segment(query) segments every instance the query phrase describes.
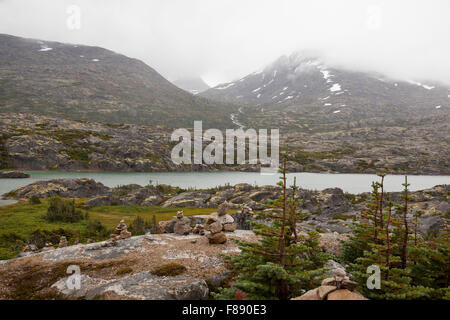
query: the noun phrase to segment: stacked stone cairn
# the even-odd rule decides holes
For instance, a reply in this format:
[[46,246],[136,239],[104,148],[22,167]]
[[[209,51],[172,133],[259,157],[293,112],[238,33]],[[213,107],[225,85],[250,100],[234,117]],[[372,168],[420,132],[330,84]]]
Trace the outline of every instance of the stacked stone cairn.
[[324,279],[320,287],[314,289],[307,292],[301,296],[291,300],[368,300],[354,289],[358,286],[356,282],[350,280],[346,273],[344,269],[340,268],[336,269],[332,270],[333,277]]
[[110,240],[115,241],[123,239],[126,239],[131,237],[131,233],[127,230],[127,226],[124,221],[122,219],[116,228],[113,234],[111,234],[110,239]]
[[217,220],[222,224],[224,233],[225,232],[233,232],[237,229],[237,225],[234,221],[234,218],[226,212],[228,211],[229,205],[227,202],[225,202],[220,205],[219,204],[218,211],[216,212],[211,214],[211,217],[216,219]]
[[224,232],[234,232],[238,226],[234,222],[234,218],[226,212],[228,211],[229,205],[226,201],[218,207],[218,211],[211,214],[208,220],[206,221],[205,230],[210,231],[210,234],[207,235],[210,244],[222,244],[227,242],[227,238]]
[[184,218],[183,211],[178,211],[177,214],[176,219],[177,219],[175,224],[174,227],[174,233],[180,235],[187,235],[191,233],[192,229],[189,224],[188,224]]
[[67,247],[68,243],[67,244],[67,240],[65,236],[61,236],[58,247],[61,248]]
[[215,217],[211,217],[206,221],[205,230],[210,231],[210,232],[207,236],[208,239],[210,244],[223,244],[227,242],[227,238],[225,234],[222,232],[223,226],[221,222],[216,218]]

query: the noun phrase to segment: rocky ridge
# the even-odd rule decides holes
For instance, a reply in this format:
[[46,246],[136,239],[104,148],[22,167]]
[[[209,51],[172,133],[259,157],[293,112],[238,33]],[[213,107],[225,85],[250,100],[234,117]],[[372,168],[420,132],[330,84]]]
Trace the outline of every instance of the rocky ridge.
[[[94,123],[66,120],[29,114],[0,113],[0,168],[10,168],[34,170],[154,172],[173,171],[243,171],[256,172],[260,170],[260,165],[185,165],[175,165],[171,159],[171,150],[177,143],[170,141],[172,129],[161,126],[147,126]],[[289,172],[318,172],[373,173],[383,170],[388,173],[429,174],[450,174],[447,135],[449,131],[449,122],[446,116],[431,116],[427,119],[409,119],[402,124],[393,119],[381,122],[379,129],[373,122],[368,126],[352,126],[322,131],[302,131],[288,132],[280,131],[280,146],[288,144],[291,151],[287,167]],[[271,123],[264,128],[275,128]],[[205,140],[203,148],[208,144]]]

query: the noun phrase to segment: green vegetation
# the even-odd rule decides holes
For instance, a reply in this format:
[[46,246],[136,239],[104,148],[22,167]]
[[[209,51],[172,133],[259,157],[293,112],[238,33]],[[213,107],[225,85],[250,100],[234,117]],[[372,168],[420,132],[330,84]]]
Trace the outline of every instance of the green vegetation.
[[[374,182],[370,199],[359,220],[353,223],[353,233],[348,241],[343,242],[341,260],[350,265],[348,270],[359,284],[358,290],[367,297],[373,299],[450,299],[450,228],[445,224],[443,229],[438,235],[420,235],[418,231],[418,217],[421,213],[415,213],[412,221],[408,218],[410,198],[407,179],[405,179],[402,203],[395,205],[384,191],[384,175],[381,173],[381,182]],[[368,289],[366,283],[368,277],[367,268],[372,265],[379,266],[381,273],[380,288]]]
[[40,197],[38,197],[34,195],[30,198],[29,198],[28,202],[30,202],[28,203],[32,205],[37,204],[41,204],[41,202],[39,198]]
[[311,289],[319,285],[324,271],[323,265],[331,256],[323,252],[319,245],[319,233],[312,231],[306,235],[297,233],[296,223],[306,220],[307,214],[298,211],[301,201],[295,197],[298,188],[294,179],[291,196],[287,196],[286,175],[286,162],[287,158],[285,155],[281,180],[278,185],[284,190],[279,199],[273,202],[270,206],[277,213],[261,212],[256,213],[265,220],[270,220],[272,224],[268,225],[263,223],[253,222],[254,232],[262,238],[259,242],[252,242],[240,240],[235,240],[242,252],[236,256],[224,256],[230,267],[235,274],[236,280],[231,288],[223,288],[217,293],[211,293],[217,299],[278,299],[285,300],[301,295],[302,291]]
[[134,270],[130,267],[128,266],[124,266],[126,267],[119,268],[116,273],[118,275],[122,275],[127,274],[132,272]]
[[[0,260],[12,258],[22,251],[25,244],[34,244],[41,249],[47,241],[57,245],[61,236],[65,235],[70,245],[76,241],[85,242],[89,239],[96,241],[107,240],[122,218],[129,225],[133,233],[138,232],[133,229],[133,222],[138,217],[143,220],[146,227],[153,226],[160,221],[172,219],[180,208],[164,208],[156,206],[149,207],[133,206],[110,206],[94,207],[87,210],[80,208],[85,199],[79,199],[67,202],[74,203],[75,211],[81,211],[84,217],[88,214],[89,219],[83,219],[75,222],[61,221],[50,221],[46,219],[50,199],[41,199],[41,204],[32,204],[28,201],[24,201],[10,205],[0,207]],[[202,208],[198,209],[192,208],[182,208],[185,216],[209,214],[215,209]]]
[[78,222],[84,218],[88,218],[81,211],[76,209],[74,200],[65,200],[58,197],[54,197],[49,199],[49,206],[45,218],[50,222],[69,222],[71,223]]
[[151,221],[147,220],[144,220],[141,216],[137,216],[133,221],[129,228],[128,229],[132,234],[133,235],[143,235],[147,233],[148,232],[155,233],[157,229],[156,217],[154,214]]
[[180,264],[176,263],[168,263],[154,269],[151,273],[158,276],[176,276],[186,271],[186,267]]

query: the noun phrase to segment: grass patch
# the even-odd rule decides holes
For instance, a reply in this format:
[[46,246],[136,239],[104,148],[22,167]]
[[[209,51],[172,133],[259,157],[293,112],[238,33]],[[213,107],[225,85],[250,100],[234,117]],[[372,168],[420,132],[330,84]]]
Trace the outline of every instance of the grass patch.
[[[345,220],[343,221],[347,220],[354,219],[354,216],[350,215],[338,214],[334,214],[332,218],[335,220]],[[330,221],[329,223],[331,223]]]
[[[41,204],[30,204],[27,200],[5,206],[0,206],[0,260],[9,259],[19,254],[26,243],[34,243],[43,244],[47,241],[57,244],[60,236],[65,235],[70,245],[76,240],[83,243],[90,239],[94,241],[106,240],[121,220],[125,221],[130,228],[137,217],[144,221],[151,222],[152,226],[156,225],[161,221],[171,220],[176,214],[178,210],[183,210],[185,216],[201,215],[210,214],[216,210],[212,208],[163,208],[159,206],[103,206],[90,208],[88,212],[88,218],[73,223],[61,221],[49,221],[45,218],[49,205],[49,199],[41,199]],[[75,207],[77,208],[87,199],[75,199]],[[230,210],[229,213],[233,213],[237,210]]]
[[[99,207],[94,207],[89,210],[89,217],[101,221],[106,227],[116,227],[120,220],[124,220],[126,224],[130,226],[137,217],[139,217],[146,221],[152,221],[156,220],[156,223],[173,219],[176,215],[177,211],[183,210],[185,216],[201,215],[210,214],[215,211],[215,209],[207,208],[163,208],[159,206],[103,206]],[[155,216],[155,219],[152,217]]]
[[151,273],[158,276],[175,276],[179,275],[185,271],[186,271],[186,267],[180,264],[176,263],[168,263],[170,264],[165,264],[153,270]]
[[118,275],[122,275],[127,274],[132,272],[134,270],[131,267],[127,266],[125,267],[119,268],[116,273]]

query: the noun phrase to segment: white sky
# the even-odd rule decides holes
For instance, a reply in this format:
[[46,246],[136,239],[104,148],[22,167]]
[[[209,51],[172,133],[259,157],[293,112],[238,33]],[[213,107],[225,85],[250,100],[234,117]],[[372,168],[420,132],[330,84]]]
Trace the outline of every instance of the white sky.
[[[339,0],[143,0],[0,0],[0,33],[57,41],[101,46],[144,61],[170,80],[191,76],[200,76],[211,85],[236,79],[263,67],[282,54],[288,54],[295,50],[304,49],[320,50],[331,62],[351,68],[378,71],[401,79],[434,80],[450,84],[450,0]],[[70,29],[66,24],[71,15],[66,12],[70,5],[77,5],[81,11],[81,29]]]

